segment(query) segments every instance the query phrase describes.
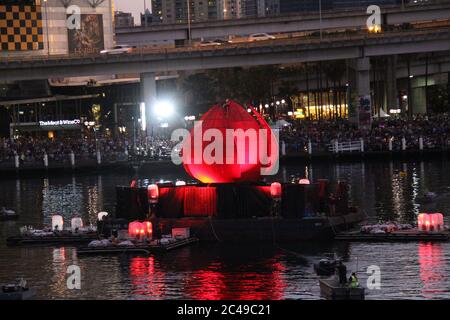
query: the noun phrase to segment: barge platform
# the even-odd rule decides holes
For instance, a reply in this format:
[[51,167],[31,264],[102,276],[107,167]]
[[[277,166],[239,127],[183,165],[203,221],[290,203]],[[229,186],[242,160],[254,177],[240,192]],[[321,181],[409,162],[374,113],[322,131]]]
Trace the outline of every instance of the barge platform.
[[360,231],[346,232],[339,233],[335,236],[335,240],[345,241],[368,242],[397,242],[420,241],[424,241],[428,242],[433,241],[450,241],[450,231],[432,232],[428,232],[420,231],[416,229],[412,229],[408,230],[395,231],[388,233],[379,233],[375,234],[365,233],[361,233]]
[[123,254],[133,254],[138,255],[142,254],[146,255],[154,253],[164,253],[190,245],[197,243],[200,239],[193,237],[185,239],[179,239],[172,242],[165,244],[160,243],[152,245],[153,244],[140,244],[133,246],[124,246],[112,245],[100,247],[83,247],[78,249],[77,252],[78,255],[100,255]]
[[7,246],[19,246],[42,245],[83,245],[88,243],[99,238],[99,236],[96,232],[94,233],[72,234],[73,233],[64,234],[66,233],[48,235],[42,236],[34,236],[30,235],[22,236],[16,236],[8,237],[6,241]]

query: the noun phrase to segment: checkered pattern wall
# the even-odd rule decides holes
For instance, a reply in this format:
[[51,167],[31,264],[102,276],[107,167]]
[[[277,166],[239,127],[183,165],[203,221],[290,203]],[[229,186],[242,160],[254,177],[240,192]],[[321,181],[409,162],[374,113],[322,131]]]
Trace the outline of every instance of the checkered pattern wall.
[[34,5],[25,4],[13,5],[3,4],[0,0],[0,49],[3,51],[16,51],[39,50],[43,50],[44,48],[43,28],[42,15],[40,1],[36,0]]

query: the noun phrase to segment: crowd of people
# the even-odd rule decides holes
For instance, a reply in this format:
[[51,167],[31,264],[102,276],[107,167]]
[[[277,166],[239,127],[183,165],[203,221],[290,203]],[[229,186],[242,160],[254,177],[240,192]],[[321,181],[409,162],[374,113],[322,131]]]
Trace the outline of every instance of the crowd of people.
[[0,162],[13,162],[17,154],[21,163],[42,161],[46,153],[49,161],[54,161],[61,162],[68,161],[70,153],[73,152],[77,159],[95,159],[99,150],[103,159],[114,158],[119,158],[127,153],[129,141],[125,139],[111,139],[107,138],[91,139],[72,137],[65,137],[50,139],[46,137],[22,137],[17,139],[0,138]]
[[389,118],[375,119],[370,127],[366,129],[361,129],[347,120],[341,120],[309,122],[302,121],[285,127],[280,134],[280,139],[286,143],[286,152],[290,152],[299,153],[307,151],[308,142],[311,141],[313,150],[318,151],[329,151],[329,146],[336,141],[341,142],[348,142],[364,140],[365,151],[385,151],[389,149],[389,140],[392,140],[392,150],[401,150],[402,146],[402,139],[405,138],[407,149],[419,149],[419,138],[423,137],[423,149],[449,148],[450,136],[450,114],[440,114],[438,115],[417,115],[410,119],[406,118]]
[[[369,128],[362,129],[347,120],[319,121],[300,121],[284,127],[280,133],[280,138],[284,143],[286,153],[307,153],[309,141],[314,152],[330,152],[330,147],[336,142],[354,142],[363,139],[365,151],[388,151],[390,140],[392,150],[401,150],[403,137],[405,140],[407,149],[419,149],[419,138],[422,138],[424,149],[450,149],[450,114],[440,114],[438,115],[418,115],[412,118],[391,118],[375,119]],[[171,152],[176,143],[162,137],[144,138],[139,137],[135,140],[124,138],[109,138],[101,137],[97,139],[76,137],[71,137],[58,137],[51,139],[44,137],[24,137],[16,139],[0,138],[0,164],[5,162],[12,163],[17,155],[22,163],[42,161],[44,154],[47,154],[49,162],[60,162],[69,161],[69,155],[73,152],[77,159],[96,159],[98,150],[104,160],[124,160],[129,158],[137,160],[166,160],[170,159]]]

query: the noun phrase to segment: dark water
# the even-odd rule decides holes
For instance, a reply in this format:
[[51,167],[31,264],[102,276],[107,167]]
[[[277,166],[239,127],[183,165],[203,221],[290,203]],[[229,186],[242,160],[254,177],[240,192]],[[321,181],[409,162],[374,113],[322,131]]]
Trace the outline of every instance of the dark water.
[[[353,243],[330,243],[326,244],[304,243],[274,246],[260,245],[232,247],[218,244],[198,245],[160,256],[138,257],[77,257],[75,248],[6,248],[5,238],[17,232],[20,226],[30,224],[37,226],[49,223],[51,214],[57,213],[69,218],[74,213],[81,213],[85,221],[95,222],[97,212],[106,208],[112,213],[115,202],[115,184],[129,184],[132,174],[109,174],[100,175],[57,176],[48,178],[0,179],[0,203],[15,208],[22,217],[16,222],[0,222],[0,284],[23,276],[37,291],[40,299],[243,299],[320,299],[317,277],[314,273],[312,264],[320,259],[324,253],[335,252],[344,259],[350,271],[358,270],[361,284],[366,286],[367,266],[376,265],[381,269],[381,290],[367,290],[367,299],[450,299],[450,243],[385,243],[375,244]],[[368,162],[364,163],[299,165],[282,167],[278,178],[288,180],[291,175],[307,176],[312,180],[327,178],[333,181],[341,179],[350,182],[351,201],[365,211],[372,221],[392,219],[411,223],[421,211],[444,212],[448,223],[450,208],[450,160],[420,162]],[[168,167],[140,173],[141,176],[169,179],[183,178],[183,172]],[[81,268],[81,290],[67,290],[67,267],[74,264]],[[436,192],[438,197],[434,204],[424,207],[418,204],[418,198],[426,191]]]

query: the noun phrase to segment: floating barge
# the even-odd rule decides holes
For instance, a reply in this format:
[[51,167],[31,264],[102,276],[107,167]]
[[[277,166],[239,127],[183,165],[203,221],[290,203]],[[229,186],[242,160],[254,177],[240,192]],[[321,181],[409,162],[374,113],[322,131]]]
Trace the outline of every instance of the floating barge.
[[408,230],[394,231],[389,233],[373,234],[363,233],[359,231],[349,232],[343,232],[336,235],[335,238],[337,240],[346,241],[369,242],[397,242],[420,241],[450,241],[450,231],[432,232],[428,232],[420,231],[417,229],[412,229]]
[[18,246],[41,245],[80,245],[89,243],[94,240],[98,239],[99,235],[95,232],[96,233],[85,233],[81,234],[69,233],[53,233],[52,235],[38,236],[28,235],[16,236],[8,237],[6,241],[8,246]]
[[134,182],[130,187],[120,186],[116,188],[117,195],[116,218],[130,221],[147,219],[150,211],[156,218],[152,222],[163,233],[170,233],[171,228],[189,228],[193,234],[202,241],[240,242],[291,242],[315,240],[332,240],[337,232],[349,229],[364,219],[364,215],[356,208],[349,205],[347,185],[341,181],[336,188],[334,210],[330,210],[329,200],[331,189],[328,180],[320,180],[316,183],[271,183],[214,183],[208,184],[198,183],[181,185],[167,182],[144,186]]
[[83,247],[78,249],[77,252],[78,255],[96,255],[127,254],[142,254],[146,255],[154,253],[164,253],[187,246],[199,242],[198,238],[191,237],[186,239],[178,239],[173,242],[163,244],[159,242],[153,245],[151,244],[140,244],[133,246],[123,246],[113,245],[101,247]]
[[353,288],[346,285],[344,286],[340,285],[338,280],[334,277],[327,279],[320,279],[319,282],[320,286],[321,296],[329,300],[365,300],[365,289],[361,287]]

